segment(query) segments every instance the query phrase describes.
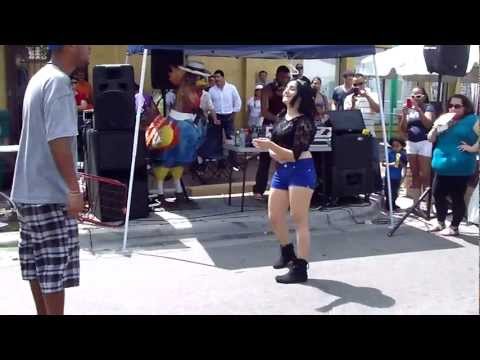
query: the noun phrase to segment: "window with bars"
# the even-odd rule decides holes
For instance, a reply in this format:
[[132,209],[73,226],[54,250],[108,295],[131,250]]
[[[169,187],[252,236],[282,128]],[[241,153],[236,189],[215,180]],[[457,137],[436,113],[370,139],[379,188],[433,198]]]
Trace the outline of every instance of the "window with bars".
[[28,53],[27,61],[32,62],[44,62],[48,60],[48,52],[47,45],[28,45],[26,46]]

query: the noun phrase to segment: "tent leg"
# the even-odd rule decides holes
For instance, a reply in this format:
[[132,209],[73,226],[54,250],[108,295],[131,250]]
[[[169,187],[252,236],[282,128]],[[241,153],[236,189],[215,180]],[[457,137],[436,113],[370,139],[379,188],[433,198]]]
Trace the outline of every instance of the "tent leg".
[[[128,191],[127,206],[126,213],[125,226],[122,251],[126,251],[127,244],[129,224],[132,193],[134,177],[135,168],[135,164],[138,142],[140,123],[141,110],[143,106],[142,102],[139,100],[138,106],[136,110],[136,117],[134,137],[132,152],[132,156]],[[146,66],[148,54],[148,50],[144,48],[142,63],[140,83],[139,93],[141,99],[143,96],[144,84],[145,80]]]
[[440,103],[442,99],[442,76],[440,73],[438,77],[437,95],[437,102],[439,102]]
[[[384,110],[382,96],[379,96],[379,102],[380,112],[382,127],[382,131],[384,147],[385,157],[385,161],[388,162],[388,153],[387,140],[388,142],[387,136]],[[387,182],[388,192],[389,212],[390,224],[390,228],[393,228],[394,225],[393,220],[393,210],[392,195],[390,179],[390,171],[388,165],[386,168]],[[381,92],[380,81],[378,74],[376,59],[376,55],[374,55],[373,60],[376,82],[377,88]]]

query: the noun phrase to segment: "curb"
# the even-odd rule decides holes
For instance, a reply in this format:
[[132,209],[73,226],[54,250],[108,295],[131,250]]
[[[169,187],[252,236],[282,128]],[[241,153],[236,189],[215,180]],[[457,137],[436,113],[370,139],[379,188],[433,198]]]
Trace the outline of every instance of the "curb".
[[[178,242],[178,237],[204,236],[208,235],[213,239],[221,234],[226,238],[258,234],[261,232],[266,233],[270,231],[268,223],[266,227],[266,217],[264,210],[246,213],[238,213],[237,216],[232,216],[196,222],[196,229],[176,229],[166,222],[153,223],[147,226],[139,222],[130,225],[129,236],[129,246],[153,246],[171,243],[173,241]],[[372,196],[372,204],[365,206],[327,209],[320,212],[311,210],[312,222],[312,228],[325,225],[331,226],[332,223],[342,223],[346,225],[356,221],[361,221],[374,215],[378,214],[378,199]],[[81,247],[90,247],[91,241],[95,247],[95,243],[103,243],[102,247],[117,247],[122,244],[123,234],[123,227],[118,229],[98,228],[89,229],[81,228],[79,236]],[[17,247],[19,238],[18,232],[0,233],[0,248]],[[223,231],[212,231],[212,229],[223,229]],[[248,221],[248,225],[242,223]],[[4,241],[2,237],[8,238]]]
[[[131,226],[129,230],[129,247],[160,246],[178,242],[180,238],[200,237],[204,241],[226,239],[234,239],[240,237],[253,237],[272,232],[268,224],[265,212],[261,210],[262,216],[257,212],[243,215],[239,213],[242,218],[232,217],[212,219],[204,222],[195,222],[193,228],[181,229],[175,229],[169,223],[151,224],[148,228],[144,225]],[[373,198],[372,204],[364,207],[346,207],[342,209],[327,210],[320,212],[312,210],[311,224],[312,228],[326,227],[334,225],[346,226],[356,222],[363,223],[367,219],[378,214],[378,206]],[[120,248],[123,243],[123,228],[115,229],[113,234],[111,229],[95,229],[80,234],[81,246],[90,248],[93,243],[93,250]]]

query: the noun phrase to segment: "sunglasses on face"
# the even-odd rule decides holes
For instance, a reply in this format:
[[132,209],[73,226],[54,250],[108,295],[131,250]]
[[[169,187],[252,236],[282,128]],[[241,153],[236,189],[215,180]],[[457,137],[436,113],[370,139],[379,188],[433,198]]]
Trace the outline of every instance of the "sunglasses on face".
[[421,94],[416,94],[418,95],[413,95],[410,97],[417,99],[421,99],[425,96]]
[[357,86],[362,86],[364,83],[365,82],[361,82],[359,83],[355,83],[354,86],[359,87]]
[[449,104],[448,106],[449,110],[450,108],[459,109],[463,107],[463,105],[457,104]]

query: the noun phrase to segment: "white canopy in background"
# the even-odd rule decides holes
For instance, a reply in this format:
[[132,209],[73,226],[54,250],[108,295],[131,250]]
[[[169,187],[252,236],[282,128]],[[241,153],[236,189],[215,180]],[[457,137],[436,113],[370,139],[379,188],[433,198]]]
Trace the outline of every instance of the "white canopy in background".
[[[380,53],[376,54],[377,69],[379,77],[388,78],[393,78],[397,75],[408,81],[429,81],[433,82],[438,80],[438,74],[434,73],[432,74],[428,72],[423,53],[423,45],[399,45]],[[479,45],[470,45],[470,53],[466,76],[461,80],[467,82],[478,83],[479,79]],[[373,56],[368,56],[361,61],[355,70],[367,76],[374,76]],[[454,82],[459,78],[450,76],[442,76],[443,82]]]

